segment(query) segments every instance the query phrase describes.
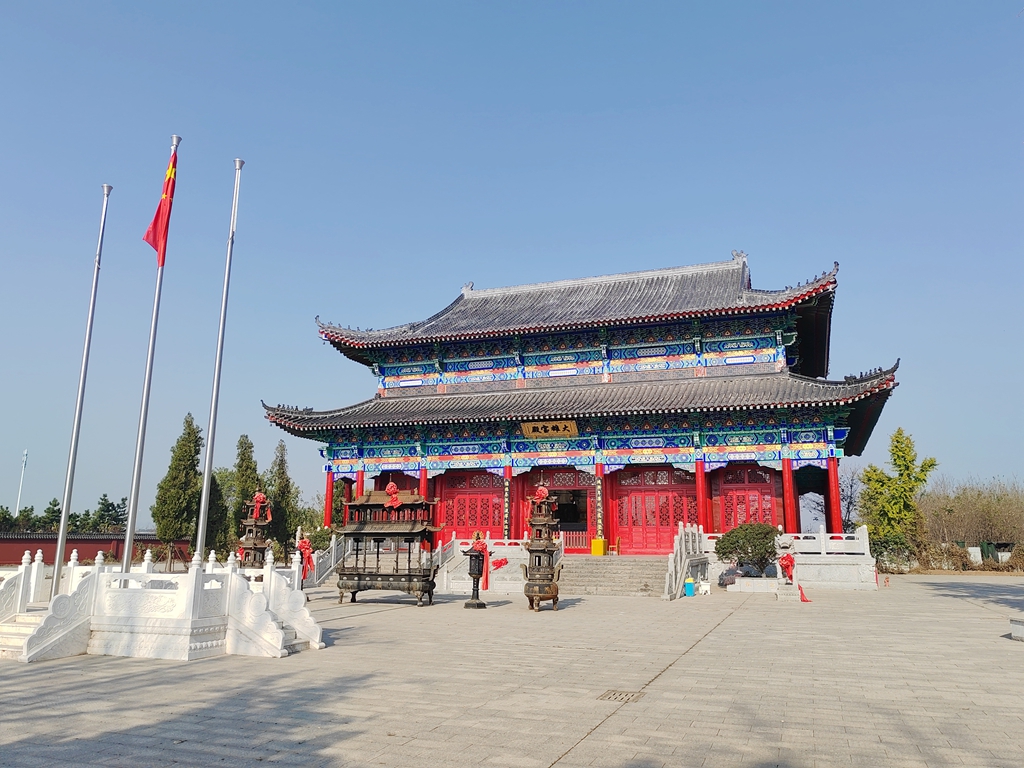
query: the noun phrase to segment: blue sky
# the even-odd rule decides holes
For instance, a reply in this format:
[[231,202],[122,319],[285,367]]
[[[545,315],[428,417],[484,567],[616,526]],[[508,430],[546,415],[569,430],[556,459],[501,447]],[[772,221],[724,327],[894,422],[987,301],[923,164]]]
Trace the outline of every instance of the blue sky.
[[[260,401],[335,408],[373,396],[372,375],[319,341],[313,318],[375,328],[423,318],[448,304],[466,281],[488,287],[727,259],[733,248],[748,252],[755,287],[781,288],[841,264],[832,339],[832,378],[901,360],[900,383],[863,458],[884,461],[888,433],[903,425],[952,478],[1020,475],[1021,367],[1017,336],[1022,270],[1021,3],[409,3],[233,4],[38,3],[6,6],[0,32],[0,394],[6,411],[0,431],[0,504],[15,505],[22,450],[30,450],[23,502],[40,508],[62,493],[103,182],[113,185],[74,503],[75,510],[128,494],[155,275],[155,254],[141,239],[156,206],[171,133],[182,134],[140,507],[145,517],[186,411],[207,424],[234,156],[245,158],[215,463],[231,464],[238,434],[249,433],[264,468],[281,433],[264,422]],[[315,444],[286,437],[294,476],[309,497],[324,481]]]

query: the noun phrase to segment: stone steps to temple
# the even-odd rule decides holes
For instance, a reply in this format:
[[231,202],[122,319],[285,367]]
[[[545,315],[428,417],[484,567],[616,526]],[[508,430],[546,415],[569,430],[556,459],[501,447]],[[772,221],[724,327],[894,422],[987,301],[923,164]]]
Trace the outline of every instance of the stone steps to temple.
[[39,611],[17,614],[6,622],[0,623],[0,659],[17,659],[23,654],[25,641],[39,625],[45,616],[45,611]]
[[559,577],[559,594],[564,596],[579,595],[643,596],[660,597],[664,591],[665,577],[667,573],[667,558],[663,556],[615,556],[595,557],[584,555],[569,555],[561,557],[562,570]]
[[294,629],[279,619],[276,623],[279,629],[283,632],[284,638],[284,642],[283,649],[290,655],[309,649],[309,644],[308,640],[302,639],[298,639]]

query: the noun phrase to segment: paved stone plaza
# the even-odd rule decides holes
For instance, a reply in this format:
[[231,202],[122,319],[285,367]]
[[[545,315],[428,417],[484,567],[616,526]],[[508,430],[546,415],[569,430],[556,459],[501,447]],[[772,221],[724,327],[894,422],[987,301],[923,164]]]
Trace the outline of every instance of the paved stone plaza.
[[[600,597],[564,598],[558,612],[528,613],[525,598],[497,598],[486,611],[465,611],[461,599],[442,596],[434,607],[416,609],[407,598],[364,594],[365,603],[338,605],[330,589],[315,590],[311,607],[324,627],[328,648],[278,660],[230,657],[187,663],[103,657],[81,657],[29,665],[0,663],[0,765],[248,765],[268,761],[298,766],[678,766],[1024,766],[1024,643],[1010,641],[1007,616],[1024,614],[1024,579],[1003,577],[906,576],[875,593],[813,593],[811,604],[779,603],[771,595],[725,593],[668,603],[649,598]],[[598,699],[609,690],[644,693],[630,703]]]

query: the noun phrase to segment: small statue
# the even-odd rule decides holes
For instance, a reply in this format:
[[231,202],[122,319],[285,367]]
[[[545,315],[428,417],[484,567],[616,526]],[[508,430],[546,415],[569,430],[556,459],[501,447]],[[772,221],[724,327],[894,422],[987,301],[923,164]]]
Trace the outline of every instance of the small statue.
[[312,554],[312,547],[311,542],[308,537],[304,535],[298,542],[297,547],[302,559],[302,579],[305,580],[313,569],[314,565]]
[[793,576],[795,563],[795,559],[791,553],[787,552],[779,558],[778,563],[779,567],[781,568],[788,584],[793,584]]
[[402,501],[398,498],[399,490],[397,486],[394,482],[389,482],[385,489],[385,492],[389,498],[384,504],[384,508],[397,508],[402,505]]
[[261,490],[257,490],[253,498],[253,520],[259,520],[261,508],[265,506],[265,514],[267,522],[272,522],[271,506],[268,502],[266,495]]

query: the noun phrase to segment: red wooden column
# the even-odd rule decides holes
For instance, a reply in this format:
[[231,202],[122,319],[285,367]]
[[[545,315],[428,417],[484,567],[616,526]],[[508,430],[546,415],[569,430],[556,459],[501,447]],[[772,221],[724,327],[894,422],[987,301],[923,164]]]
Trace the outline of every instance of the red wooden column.
[[843,533],[838,464],[838,459],[830,456],[827,460],[828,483],[827,504],[827,529],[829,533]]
[[710,532],[711,530],[708,506],[708,492],[707,479],[705,471],[705,464],[703,459],[698,459],[695,463],[695,470],[698,525],[702,526],[705,532]]
[[419,485],[418,492],[420,496],[426,498],[428,489],[428,472],[426,467],[422,467],[419,471]]
[[355,495],[357,498],[364,495],[365,473],[364,469],[358,469],[356,475],[356,484]]
[[784,529],[786,533],[800,533],[800,528],[799,514],[797,509],[795,487],[792,466],[792,459],[783,457],[782,463],[783,497],[784,521]]
[[334,475],[333,470],[326,473],[325,505],[324,514],[324,526],[329,528],[332,524],[333,499],[334,493]]

